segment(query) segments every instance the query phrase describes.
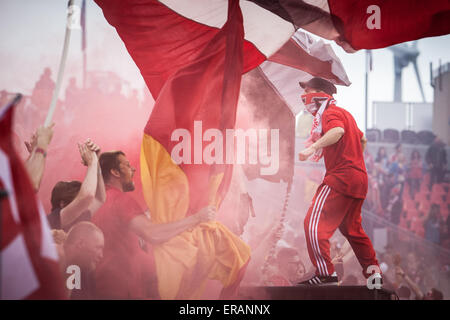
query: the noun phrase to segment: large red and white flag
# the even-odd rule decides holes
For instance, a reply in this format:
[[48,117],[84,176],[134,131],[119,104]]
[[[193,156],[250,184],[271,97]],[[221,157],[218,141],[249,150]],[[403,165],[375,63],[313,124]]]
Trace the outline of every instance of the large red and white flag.
[[43,208],[37,200],[26,170],[20,159],[14,150],[11,130],[14,108],[20,99],[20,94],[11,103],[0,110],[0,216],[1,220],[0,237],[0,299],[6,300],[25,299],[64,299],[64,284],[61,277],[58,264],[58,256],[52,239],[51,232]]
[[[225,153],[214,151],[214,157],[221,159],[212,163],[199,159],[209,150],[195,142],[202,130],[224,135],[227,129],[234,129],[242,74],[252,70],[274,53],[291,37],[295,30],[292,24],[248,1],[167,1],[145,0],[96,0],[109,23],[114,26],[141,72],[146,83],[155,99],[155,105],[144,132],[141,156],[141,176],[145,197],[151,213],[152,221],[158,223],[175,221],[194,213],[208,204],[218,206],[225,196],[231,177],[232,165],[224,160]],[[161,245],[154,246],[155,262],[160,296],[165,299],[198,297],[206,279],[220,280],[224,287],[221,297],[229,297],[237,288],[250,257],[250,248],[224,226],[216,221],[195,227],[189,234],[182,234]],[[179,145],[172,140],[173,133],[189,134],[187,139],[194,148],[192,154],[188,146],[182,153],[183,162],[173,162],[172,154],[179,155]],[[183,281],[200,272],[196,268],[201,268],[200,273],[205,272],[194,288],[184,289]]]

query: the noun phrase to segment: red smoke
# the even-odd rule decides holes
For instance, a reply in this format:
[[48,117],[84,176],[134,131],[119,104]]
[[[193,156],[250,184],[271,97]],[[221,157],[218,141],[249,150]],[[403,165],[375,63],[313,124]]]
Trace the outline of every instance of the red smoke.
[[[46,212],[50,211],[50,196],[52,188],[59,181],[76,180],[83,181],[86,169],[81,162],[76,142],[84,142],[88,137],[100,146],[102,151],[121,150],[126,154],[132,164],[137,170],[135,177],[136,190],[133,194],[144,208],[141,189],[139,159],[143,128],[151,111],[152,105],[148,99],[141,104],[137,98],[131,94],[127,96],[121,94],[121,83],[116,79],[110,80],[115,75],[109,74],[100,80],[84,90],[77,88],[71,94],[66,92],[66,100],[59,103],[53,118],[55,123],[53,139],[49,147],[45,171],[39,193],[39,197],[43,204]],[[27,155],[23,141],[28,140],[37,127],[43,124],[47,110],[47,101],[38,101],[42,105],[35,105],[31,102],[35,100],[33,96],[25,98],[16,111],[14,129],[20,141],[16,147],[22,156]]]

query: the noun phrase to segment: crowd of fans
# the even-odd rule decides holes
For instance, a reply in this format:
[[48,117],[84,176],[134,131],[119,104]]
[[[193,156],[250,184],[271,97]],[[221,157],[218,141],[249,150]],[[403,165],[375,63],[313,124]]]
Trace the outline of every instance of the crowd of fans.
[[[400,299],[442,299],[449,294],[450,259],[447,252],[449,223],[448,213],[449,195],[449,184],[446,180],[446,156],[445,145],[437,138],[427,149],[423,147],[412,151],[405,155],[400,144],[392,147],[395,151],[388,154],[385,147],[380,147],[375,157],[366,149],[366,164],[369,176],[369,192],[364,206],[366,210],[376,214],[377,219],[363,216],[363,222],[373,223],[371,227],[386,228],[388,243],[377,255],[383,274],[384,287],[397,293]],[[302,232],[297,227],[302,224],[299,212],[303,212],[314,191],[322,179],[323,169],[319,165],[296,166],[293,191],[296,196],[291,198],[284,223],[284,230],[280,235],[276,231],[276,223],[272,229],[262,230],[256,245],[251,243],[253,249],[251,265],[257,260],[259,251],[265,252],[261,255],[265,263],[259,263],[251,271],[259,276],[248,277],[247,285],[268,286],[292,286],[314,273],[314,269],[308,262],[308,258],[301,253],[305,242]],[[366,280],[361,276],[359,265],[348,243],[343,236],[338,235],[331,240],[331,254],[341,285],[366,285]],[[265,243],[276,243],[274,254],[267,254],[271,246]],[[262,223],[254,222],[251,230]]]
[[449,212],[450,204],[449,191],[450,185],[447,174],[447,159],[446,146],[439,138],[435,138],[434,142],[425,149],[412,148],[408,156],[404,155],[402,144],[395,145],[393,153],[387,154],[385,146],[380,146],[374,156],[366,149],[365,158],[369,179],[369,189],[366,201],[364,205],[365,209],[375,214],[384,222],[371,226],[388,230],[387,245],[384,252],[379,254],[379,260],[382,261],[384,276],[388,288],[395,290],[401,299],[443,299],[442,291],[449,291],[448,279],[450,268],[448,249],[450,248],[450,223]]
[[[215,213],[209,206],[190,216],[172,223],[152,224],[147,214],[132,197],[126,194],[135,190],[133,179],[135,170],[122,151],[101,152],[98,145],[89,139],[85,142],[78,144],[81,162],[87,168],[84,181],[60,181],[53,187],[51,196],[52,212],[47,216],[57,248],[63,278],[68,280],[74,267],[80,271],[82,285],[66,285],[70,299],[133,299],[158,298],[157,285],[152,255],[148,245],[164,242],[198,224],[214,219]],[[30,142],[25,143],[30,147],[30,156],[27,162],[27,168],[32,181],[41,181],[44,170],[31,170],[36,167],[45,167],[46,150],[53,136],[52,127],[38,129]],[[33,143],[34,140],[46,143]]]
[[445,145],[437,138],[423,155],[417,149],[413,149],[408,159],[403,152],[401,144],[396,144],[394,154],[387,154],[385,147],[380,147],[374,157],[368,150],[365,155],[366,165],[369,177],[369,190],[365,207],[393,224],[409,231],[420,237],[446,248],[450,248],[450,227],[449,212],[450,204],[449,193],[450,183],[445,181],[447,163]]

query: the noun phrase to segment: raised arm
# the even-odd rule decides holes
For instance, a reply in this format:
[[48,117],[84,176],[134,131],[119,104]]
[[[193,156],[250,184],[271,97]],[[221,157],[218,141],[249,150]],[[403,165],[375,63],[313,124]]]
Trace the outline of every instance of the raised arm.
[[424,296],[424,295],[418,285],[410,279],[410,277],[404,273],[404,272],[400,267],[396,267],[396,274],[402,278],[413,291],[416,296],[419,300],[422,300]]
[[72,223],[82,214],[87,210],[92,203],[95,197],[97,185],[98,169],[98,158],[95,152],[91,151],[85,144],[78,144],[81,157],[83,162],[87,164],[87,172],[78,194],[72,202],[61,210],[60,215],[62,228],[66,227]]
[[340,127],[334,127],[327,131],[323,136],[310,146],[306,148],[299,153],[299,157],[300,161],[305,161],[319,149],[332,145],[338,142],[344,134],[345,132],[344,128]]
[[106,200],[106,191],[104,182],[102,174],[100,165],[98,163],[97,176],[97,185],[95,197],[94,201],[95,205],[95,207],[97,207],[92,213],[102,205]]
[[334,256],[332,263],[335,263],[340,260],[344,263],[346,263],[353,255],[353,251],[351,247],[349,242],[346,239],[342,246],[339,253],[335,258]]
[[154,224],[143,214],[133,218],[130,222],[130,227],[133,232],[146,241],[152,244],[157,244],[165,242],[179,234],[197,225],[202,222],[207,222],[213,220],[215,216],[215,210],[211,207],[205,207],[195,214],[174,222],[162,224]]
[[29,157],[26,161],[25,166],[27,170],[35,192],[39,190],[40,185],[43,175],[45,167],[47,149],[49,145],[53,135],[53,131],[54,123],[48,127],[39,127],[29,142],[25,142],[26,147],[30,153]]

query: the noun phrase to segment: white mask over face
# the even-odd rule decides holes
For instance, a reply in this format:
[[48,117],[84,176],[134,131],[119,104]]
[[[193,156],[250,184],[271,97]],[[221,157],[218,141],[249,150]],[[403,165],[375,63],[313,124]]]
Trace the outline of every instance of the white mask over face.
[[323,101],[324,101],[333,97],[323,92],[313,92],[311,93],[303,94],[301,97],[307,111],[313,115],[315,116]]

